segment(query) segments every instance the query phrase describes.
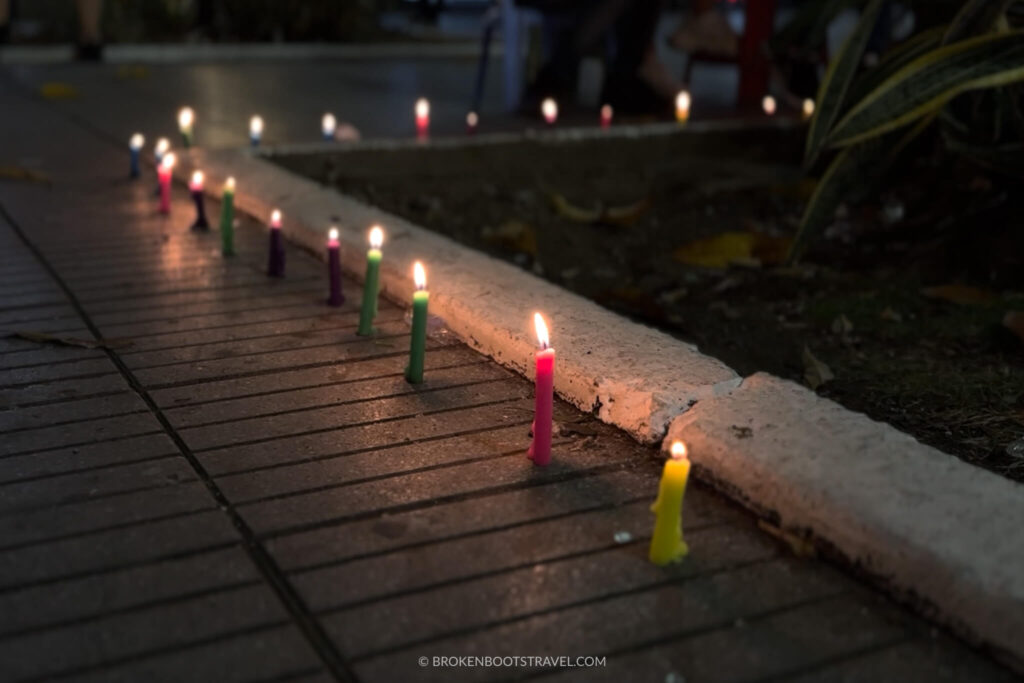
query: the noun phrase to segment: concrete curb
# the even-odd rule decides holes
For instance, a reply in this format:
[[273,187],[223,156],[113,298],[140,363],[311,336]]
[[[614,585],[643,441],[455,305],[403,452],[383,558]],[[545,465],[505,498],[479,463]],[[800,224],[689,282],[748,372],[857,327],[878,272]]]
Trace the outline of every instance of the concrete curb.
[[[401,42],[339,44],[333,43],[258,43],[178,44],[145,43],[135,44],[110,44],[104,50],[104,62],[110,64],[182,64],[229,61],[235,62],[283,61],[319,59],[349,61],[391,59],[479,59],[480,46],[477,40],[454,40],[446,42],[413,41]],[[18,45],[8,46],[0,52],[0,64],[55,64],[72,62],[76,59],[74,45],[61,44],[57,45]],[[500,58],[503,48],[499,40],[492,48],[492,55]]]
[[672,422],[664,447],[679,437],[688,444],[693,463],[747,505],[780,523],[781,528],[803,536],[809,531],[904,598],[977,643],[993,647],[1020,669],[1024,656],[1024,487],[923,444],[894,428],[848,410],[792,382],[759,373],[747,378],[736,391],[701,402]]
[[371,224],[382,224],[387,234],[380,276],[385,295],[408,304],[413,291],[412,263],[420,259],[427,268],[431,310],[472,347],[521,374],[531,375],[536,344],[531,317],[536,310],[544,313],[552,329],[552,342],[558,353],[555,391],[584,411],[593,411],[601,420],[621,427],[643,443],[658,443],[671,420],[698,400],[723,393],[739,385],[740,378],[730,368],[664,333],[631,322],[516,267],[467,248],[399,218],[290,173],[244,150],[192,151],[177,168],[178,176],[185,180],[194,168],[201,168],[209,179],[208,188],[217,188],[230,173],[239,182],[235,201],[240,210],[266,217],[274,207],[282,210],[286,238],[322,254],[330,225],[339,226],[342,246],[342,268],[361,280],[365,269],[366,235]]
[[1024,658],[1024,487],[926,446],[889,426],[852,412],[797,385],[760,373],[742,381],[731,369],[677,339],[625,319],[533,275],[272,165],[249,150],[193,151],[177,171],[184,180],[194,166],[204,169],[214,190],[228,174],[238,179],[237,207],[256,216],[267,216],[273,207],[282,209],[288,238],[322,254],[327,229],[333,223],[341,227],[343,268],[361,279],[368,226],[380,222],[388,232],[381,278],[387,296],[408,303],[412,294],[411,263],[423,259],[431,285],[431,310],[473,347],[523,375],[531,375],[535,345],[529,317],[537,309],[547,315],[558,356],[556,390],[563,398],[649,444],[666,435],[663,448],[677,437],[687,441],[699,473],[762,514],[778,520],[784,529],[814,536],[907,599],[977,643],[990,646],[1020,669]]

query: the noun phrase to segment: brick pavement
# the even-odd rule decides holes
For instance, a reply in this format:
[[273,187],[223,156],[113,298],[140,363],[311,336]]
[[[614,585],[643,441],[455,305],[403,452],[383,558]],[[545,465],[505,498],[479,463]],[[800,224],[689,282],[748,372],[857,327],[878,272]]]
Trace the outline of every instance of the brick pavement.
[[[88,349],[7,338],[0,340],[0,676],[5,680],[157,681],[502,680],[543,677],[584,680],[718,681],[813,680],[1010,680],[1008,672],[824,562],[797,558],[757,527],[754,518],[697,484],[687,493],[685,517],[691,556],[679,566],[659,570],[645,560],[659,469],[656,454],[562,403],[555,408],[561,428],[551,468],[536,469],[525,457],[532,403],[530,384],[477,355],[442,331],[431,337],[426,385],[412,388],[401,379],[407,345],[404,311],[382,301],[378,339],[355,337],[359,288],[346,281],[348,303],[338,310],[326,308],[324,266],[292,249],[284,281],[265,278],[265,232],[243,217],[237,258],[222,259],[217,235],[189,233],[191,203],[178,187],[171,218],[156,217],[151,183],[122,180],[123,150],[0,80],[0,95],[12,104],[18,136],[4,130],[4,153],[40,158],[54,185],[0,184],[0,272],[4,283],[0,327],[108,341],[107,348]],[[423,668],[418,659],[437,655],[602,655],[608,666],[595,669]]]

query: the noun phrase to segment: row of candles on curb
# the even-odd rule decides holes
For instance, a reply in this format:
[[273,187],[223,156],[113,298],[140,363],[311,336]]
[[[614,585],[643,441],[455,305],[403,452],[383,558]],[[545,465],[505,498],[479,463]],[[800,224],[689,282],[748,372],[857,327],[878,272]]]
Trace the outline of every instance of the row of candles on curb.
[[[689,551],[682,534],[682,504],[690,469],[685,445],[677,440],[670,448],[670,458],[665,462],[657,498],[651,509],[657,515],[648,558],[654,564],[665,565],[682,559]],[[546,322],[539,313],[534,313],[534,321],[539,347],[535,354],[535,410],[528,456],[539,467],[550,463],[553,426],[553,394],[555,363],[555,350],[551,346]],[[426,288],[426,272],[419,260],[413,267],[415,290],[413,296],[409,360],[405,372],[405,379],[412,384],[423,383],[429,294]],[[378,305],[379,279],[384,234],[380,226],[374,226],[369,233],[363,296],[357,332],[359,336],[371,336]],[[166,138],[160,138],[154,149],[158,178],[159,213],[170,214],[171,182],[176,159]],[[341,279],[340,242],[338,228],[329,229],[327,245],[328,281],[327,305],[338,307],[344,302]],[[285,254],[281,212],[275,209],[270,216],[267,275],[271,277],[283,277],[285,272]],[[223,185],[220,224],[222,255],[234,255],[234,199],[237,182],[230,176]],[[203,171],[195,170],[189,183],[190,194],[195,206],[195,219],[191,226],[193,230],[208,231],[210,227],[205,208]],[[140,177],[139,155],[144,143],[143,135],[137,133],[130,138],[130,177]],[[182,137],[187,146],[191,142],[194,115],[187,107],[179,115]],[[428,126],[429,104],[422,109],[417,104],[417,127],[423,114],[423,129]],[[688,118],[688,102],[677,102],[677,117],[682,103]],[[254,126],[257,137],[262,131],[262,120]],[[551,123],[557,115],[557,105],[553,111]],[[610,125],[611,112],[608,106],[607,118]],[[602,124],[606,114],[602,110]]]
[[[430,103],[424,98],[419,98],[414,108],[417,137],[428,138],[430,125]],[[195,115],[191,108],[186,107],[179,111],[178,122],[183,145],[188,149],[192,144]],[[689,92],[684,90],[675,97],[675,117],[680,124],[689,121],[692,100]],[[250,118],[249,137],[252,147],[260,146],[264,130],[264,121],[261,116],[255,115]],[[555,125],[558,117],[558,104],[553,98],[545,98],[541,104],[541,113],[547,125]],[[324,140],[334,140],[337,127],[337,119],[332,113],[325,113],[320,124]],[[141,135],[137,134],[131,137],[130,146],[132,154],[132,177],[138,177],[138,156],[144,142]],[[614,113],[612,106],[605,103],[600,110],[600,126],[605,129],[611,126]],[[776,113],[778,105],[774,97],[768,95],[763,98],[762,109],[770,117]],[[471,110],[466,117],[467,133],[474,134],[479,124],[479,115]],[[802,112],[805,119],[809,119],[815,112],[815,102],[811,99],[804,99],[802,106]],[[161,144],[165,151],[170,147],[165,138],[161,138],[155,151],[158,155]]]

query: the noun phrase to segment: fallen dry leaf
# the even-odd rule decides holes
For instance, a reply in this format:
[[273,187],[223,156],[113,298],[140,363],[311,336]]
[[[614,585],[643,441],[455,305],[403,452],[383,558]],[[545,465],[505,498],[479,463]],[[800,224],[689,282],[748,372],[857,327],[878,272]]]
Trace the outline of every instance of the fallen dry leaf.
[[890,307],[886,307],[880,314],[880,318],[886,321],[899,323],[903,321],[902,315]]
[[816,358],[806,345],[803,350],[802,357],[804,368],[804,377],[805,381],[812,390],[816,390],[821,386],[835,378],[830,368],[824,363]]
[[816,547],[812,542],[793,533],[782,529],[762,519],[758,519],[758,526],[761,530],[771,535],[780,541],[786,544],[796,556],[805,559],[812,559],[817,556]]
[[578,223],[613,225],[621,227],[627,227],[633,224],[650,209],[651,201],[646,197],[627,205],[617,206],[605,206],[600,202],[593,208],[587,208],[579,207],[571,203],[561,194],[557,192],[548,192],[554,210],[563,218]]
[[22,167],[14,166],[0,166],[0,180],[18,181],[45,184],[50,184],[50,178],[45,174]]
[[769,265],[783,262],[787,255],[790,241],[788,238],[776,237],[756,232],[730,231],[688,243],[676,249],[673,253],[675,260],[687,265],[709,268],[724,269],[733,264],[751,265],[753,263]]
[[60,82],[48,82],[41,85],[39,88],[40,95],[45,99],[53,100],[66,99],[72,99],[78,97],[79,92],[75,87],[69,84]]
[[497,228],[485,227],[480,235],[489,243],[503,248],[536,256],[537,252],[537,244],[535,230],[531,225],[517,220],[508,220]]
[[921,292],[928,298],[938,299],[962,305],[980,305],[989,304],[997,300],[998,296],[992,291],[961,284],[946,285],[924,288]]
[[848,336],[853,330],[853,323],[843,314],[841,314],[834,319],[831,325],[831,329],[833,333],[844,337]]

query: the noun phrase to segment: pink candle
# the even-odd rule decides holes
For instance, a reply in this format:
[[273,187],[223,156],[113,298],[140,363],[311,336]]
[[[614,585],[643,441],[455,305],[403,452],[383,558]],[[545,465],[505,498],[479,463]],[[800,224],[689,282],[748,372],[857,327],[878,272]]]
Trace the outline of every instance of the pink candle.
[[428,137],[429,132],[430,106],[428,100],[421,98],[415,103],[415,115],[416,121],[417,137],[421,139]]
[[549,338],[546,324],[540,313],[535,313],[534,319],[540,348],[535,355],[535,416],[532,429],[533,437],[528,453],[535,465],[544,466],[550,462],[553,421],[552,415],[553,403],[553,378],[555,362],[555,350],[549,347]]
[[163,214],[170,214],[170,186],[172,174],[172,170],[176,159],[173,153],[169,152],[163,155],[158,171],[158,177],[160,193],[159,213]]
[[472,135],[476,132],[479,121],[479,117],[477,113],[471,110],[467,115],[466,120],[466,129],[468,135]]
[[606,104],[601,107],[600,114],[600,124],[602,129],[606,129],[611,126],[613,115],[613,110],[612,105]]
[[553,98],[545,98],[541,104],[541,109],[542,117],[548,125],[553,125],[556,123],[558,115],[558,106],[556,102]]

